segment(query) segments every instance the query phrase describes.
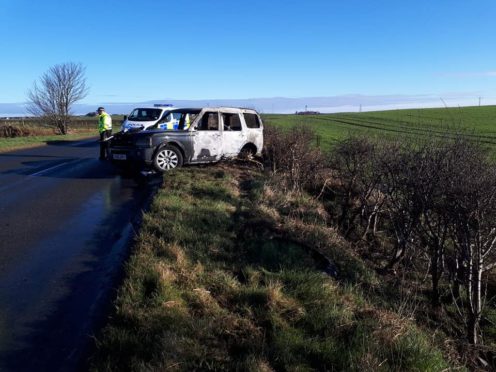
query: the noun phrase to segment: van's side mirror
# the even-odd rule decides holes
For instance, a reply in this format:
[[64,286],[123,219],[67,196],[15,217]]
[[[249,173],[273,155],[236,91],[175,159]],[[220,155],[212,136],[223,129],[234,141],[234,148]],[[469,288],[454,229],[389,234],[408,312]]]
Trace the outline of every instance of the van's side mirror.
[[127,120],[128,116],[126,115],[124,115],[123,120],[123,121]]

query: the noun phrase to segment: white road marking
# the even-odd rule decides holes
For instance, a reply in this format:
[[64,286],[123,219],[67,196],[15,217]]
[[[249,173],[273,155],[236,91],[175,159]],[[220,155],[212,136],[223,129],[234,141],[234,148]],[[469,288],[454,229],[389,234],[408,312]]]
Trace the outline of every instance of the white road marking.
[[76,161],[74,160],[70,160],[54,166],[53,166],[31,174],[28,174],[28,176],[38,176],[50,171],[58,168],[68,164],[69,163]]

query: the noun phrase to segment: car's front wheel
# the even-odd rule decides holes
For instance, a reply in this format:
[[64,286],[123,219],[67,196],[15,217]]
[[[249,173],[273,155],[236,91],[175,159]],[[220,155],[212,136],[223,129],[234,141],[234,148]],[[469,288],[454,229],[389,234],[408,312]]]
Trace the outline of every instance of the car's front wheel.
[[165,172],[183,166],[183,157],[179,149],[173,146],[166,145],[160,148],[155,155],[153,163],[156,170],[160,172]]

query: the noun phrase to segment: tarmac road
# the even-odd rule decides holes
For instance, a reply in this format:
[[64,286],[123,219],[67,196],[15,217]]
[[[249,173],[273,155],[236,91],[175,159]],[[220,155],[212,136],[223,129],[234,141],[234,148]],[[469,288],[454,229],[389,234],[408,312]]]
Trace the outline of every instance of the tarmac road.
[[83,369],[91,337],[108,313],[110,303],[136,224],[153,191],[153,187],[132,179],[119,176],[108,162],[98,160],[98,141],[93,139],[77,142],[58,142],[41,147],[0,154],[0,371],[67,371]]

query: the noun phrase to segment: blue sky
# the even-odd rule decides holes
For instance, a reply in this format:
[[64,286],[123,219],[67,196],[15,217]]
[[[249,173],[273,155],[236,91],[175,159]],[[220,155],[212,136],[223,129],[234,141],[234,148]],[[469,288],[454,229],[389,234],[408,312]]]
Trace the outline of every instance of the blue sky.
[[354,94],[367,95],[429,95],[440,96],[453,94],[471,98],[482,96],[486,103],[496,98],[496,1],[482,0],[376,0],[239,1],[211,0],[171,1],[143,0],[139,1],[91,0],[54,1],[0,0],[0,102],[24,102],[29,89],[37,78],[52,65],[69,61],[80,62],[85,66],[90,93],[83,103],[94,104],[109,102],[137,102],[158,99],[235,99],[261,97],[318,97]]

